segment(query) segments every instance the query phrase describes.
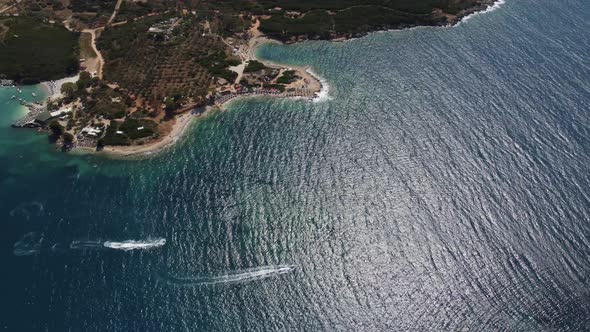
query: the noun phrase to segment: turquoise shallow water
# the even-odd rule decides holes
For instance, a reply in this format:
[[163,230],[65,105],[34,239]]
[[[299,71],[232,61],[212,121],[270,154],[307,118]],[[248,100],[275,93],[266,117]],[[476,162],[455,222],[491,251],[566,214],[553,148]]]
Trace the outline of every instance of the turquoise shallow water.
[[293,100],[247,99],[234,102],[228,110],[195,123],[183,141],[161,155],[140,161],[116,161],[53,151],[44,135],[6,127],[19,111],[6,104],[10,94],[0,89],[0,261],[3,271],[0,323],[6,330],[97,331],[143,330],[147,331],[324,330],[586,330],[590,326],[588,286],[590,230],[590,118],[589,5],[580,0],[552,1],[513,1],[490,13],[476,16],[455,28],[426,28],[376,34],[346,43],[312,42],[289,46],[266,46],[259,51],[262,57],[284,63],[309,64],[330,83],[330,100],[314,103]]

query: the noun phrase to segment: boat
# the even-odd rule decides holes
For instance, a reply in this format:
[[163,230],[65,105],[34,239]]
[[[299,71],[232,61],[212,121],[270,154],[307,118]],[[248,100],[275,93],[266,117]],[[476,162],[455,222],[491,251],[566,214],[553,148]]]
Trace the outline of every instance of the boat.
[[31,94],[33,95],[31,96],[36,97],[36,94],[34,93]]

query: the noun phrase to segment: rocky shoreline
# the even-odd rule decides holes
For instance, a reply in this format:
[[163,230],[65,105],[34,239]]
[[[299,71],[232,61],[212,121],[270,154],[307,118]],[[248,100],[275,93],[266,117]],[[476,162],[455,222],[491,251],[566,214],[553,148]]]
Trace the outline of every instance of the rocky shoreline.
[[456,15],[446,14],[441,11],[439,13],[439,20],[434,22],[420,21],[410,24],[385,25],[378,28],[372,29],[365,31],[353,33],[331,33],[328,37],[320,35],[299,35],[288,38],[284,38],[270,34],[265,37],[281,43],[290,44],[312,40],[324,40],[337,42],[360,38],[364,37],[374,32],[387,31],[395,31],[409,29],[419,27],[451,27],[460,23],[465,19],[474,14],[485,12],[504,3],[504,0],[482,0],[480,4],[463,10]]

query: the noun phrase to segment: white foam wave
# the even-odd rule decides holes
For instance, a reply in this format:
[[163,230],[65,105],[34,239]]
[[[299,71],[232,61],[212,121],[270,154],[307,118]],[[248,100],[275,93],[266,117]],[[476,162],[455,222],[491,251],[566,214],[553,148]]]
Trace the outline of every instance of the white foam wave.
[[321,84],[321,88],[320,92],[316,93],[316,97],[311,100],[316,103],[326,101],[334,99],[329,95],[330,87],[329,83],[324,79],[311,70],[311,68],[309,68],[305,71],[322,83]]
[[104,242],[103,246],[108,248],[127,251],[134,250],[149,249],[164,246],[167,240],[163,239],[152,240],[146,241],[140,241],[130,240],[122,242],[116,242],[108,241]]
[[245,282],[263,279],[288,273],[294,270],[297,267],[293,265],[279,265],[275,266],[264,266],[256,268],[238,271],[225,275],[205,277],[190,277],[186,278],[176,277],[166,277],[166,281],[178,285],[187,285],[191,286],[206,285],[210,285]]
[[13,245],[13,254],[16,256],[25,256],[34,255],[40,252],[41,244],[43,240],[43,236],[35,232],[31,232],[24,235],[21,240],[20,240]]
[[460,22],[456,25],[458,25],[465,22],[469,20],[473,17],[477,15],[488,13],[498,9],[503,5],[505,4],[505,0],[498,0],[493,3],[495,4],[490,5],[484,10],[473,13],[462,18]]

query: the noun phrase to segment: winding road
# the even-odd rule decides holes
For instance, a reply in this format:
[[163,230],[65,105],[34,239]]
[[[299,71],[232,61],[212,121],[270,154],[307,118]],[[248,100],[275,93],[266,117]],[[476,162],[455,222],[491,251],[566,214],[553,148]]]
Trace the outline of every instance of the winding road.
[[118,0],[116,4],[115,8],[109,20],[106,25],[106,26],[110,26],[115,19],[117,15],[121,5],[122,5],[123,0]]
[[82,32],[91,34],[91,44],[92,48],[96,54],[96,61],[94,65],[94,68],[89,68],[93,66],[89,65],[88,64],[88,68],[89,72],[96,71],[96,75],[101,81],[103,77],[103,71],[104,59],[101,54],[96,45],[96,32],[105,28],[101,27],[101,28],[93,29],[86,29],[82,30]]

